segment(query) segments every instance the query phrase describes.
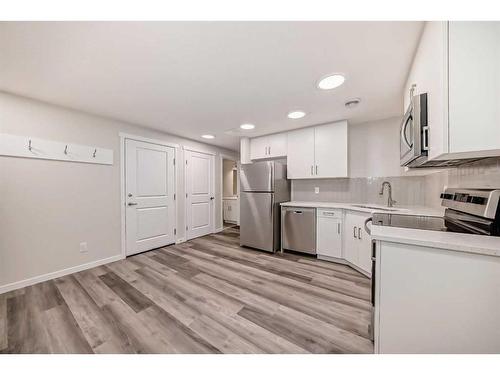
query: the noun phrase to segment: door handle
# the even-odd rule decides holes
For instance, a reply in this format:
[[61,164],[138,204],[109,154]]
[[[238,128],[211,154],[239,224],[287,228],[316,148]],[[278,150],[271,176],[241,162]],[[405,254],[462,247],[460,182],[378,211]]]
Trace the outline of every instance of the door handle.
[[406,136],[406,130],[410,122],[410,121],[414,120],[412,118],[412,113],[410,113],[406,119],[402,127],[401,128],[401,138],[409,149],[413,148],[413,144],[410,144]]
[[430,127],[426,126],[422,128],[423,134],[423,144],[422,149],[428,151],[429,151],[429,128]]
[[214,200],[215,198],[214,197],[210,197],[210,200]]
[[358,228],[358,239],[362,240],[360,239],[362,239],[361,234],[361,228]]
[[315,169],[315,173],[317,176],[318,172],[318,167],[316,164]]
[[340,223],[338,223],[338,234],[340,234]]
[[356,235],[356,227],[353,227],[353,237],[356,238],[357,238]]
[[269,151],[269,155],[271,155],[271,146],[269,146],[268,149]]
[[139,203],[129,202],[128,201],[128,206],[134,206],[138,204]]

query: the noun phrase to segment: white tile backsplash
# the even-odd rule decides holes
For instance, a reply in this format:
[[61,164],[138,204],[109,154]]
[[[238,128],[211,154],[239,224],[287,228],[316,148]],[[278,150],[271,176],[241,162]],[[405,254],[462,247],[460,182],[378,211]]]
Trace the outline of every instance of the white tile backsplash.
[[439,193],[443,190],[444,186],[453,187],[482,189],[480,188],[496,188],[500,189],[500,158],[492,158],[477,161],[469,164],[460,166],[456,168],[429,175],[425,177],[426,181],[425,185],[426,195],[425,204],[428,206],[439,207],[441,202],[439,198]]
[[[384,192],[384,196],[379,195],[380,189],[383,181],[389,181],[392,186],[392,197],[401,205],[414,205],[423,206],[425,203],[425,177],[421,176],[414,176],[410,177],[364,178],[357,178],[302,180],[292,180],[292,200],[305,201],[317,201],[369,203],[384,204],[387,202],[387,191]],[[319,187],[319,193],[315,194],[315,187]]]
[[[370,203],[385,204],[387,200],[387,190],[382,198],[379,193],[382,182],[386,180],[392,184],[393,198],[401,205],[440,207],[441,201],[439,197],[445,186],[469,188],[500,188],[500,157],[482,160],[455,168],[435,173],[425,176],[415,176],[364,178],[355,178],[296,180],[292,180],[292,200],[303,201],[324,201],[345,203]],[[315,193],[315,187],[319,187],[319,193]]]

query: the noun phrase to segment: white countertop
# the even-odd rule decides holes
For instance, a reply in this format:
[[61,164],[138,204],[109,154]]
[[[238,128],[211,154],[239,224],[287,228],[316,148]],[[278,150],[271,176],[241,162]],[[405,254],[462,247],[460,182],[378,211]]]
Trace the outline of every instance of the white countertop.
[[[500,237],[494,237],[479,235],[405,228],[371,225],[371,235],[372,239],[390,242],[401,243],[420,246],[485,255],[496,256],[500,256]],[[315,202],[305,201],[293,201],[280,204],[286,207],[298,207],[319,208],[342,209],[370,213],[388,213],[404,215],[421,216],[433,216],[442,217],[444,213],[444,208],[440,209],[427,207],[397,206],[393,207],[395,211],[387,211],[382,209],[386,207],[376,204],[369,204],[361,203],[358,205],[366,205],[374,207],[370,208],[357,207],[358,203]]]
[[420,246],[485,255],[496,256],[500,256],[500,237],[495,237],[483,235],[477,235],[416,229],[371,225],[371,232],[372,239],[390,242],[401,243]]
[[236,196],[227,196],[222,198],[224,199],[222,200],[236,200],[239,198]]
[[[360,203],[348,203],[326,202],[295,201],[294,201],[281,203],[281,206],[290,207],[327,208],[332,208],[343,209],[361,212],[372,213],[391,213],[396,214],[418,216],[422,215],[427,216],[433,216],[442,217],[444,213],[444,208],[437,209],[435,208],[419,206],[402,206],[398,205],[390,209],[390,211],[386,210],[387,207],[378,204]],[[372,208],[357,207],[357,205],[371,206]]]

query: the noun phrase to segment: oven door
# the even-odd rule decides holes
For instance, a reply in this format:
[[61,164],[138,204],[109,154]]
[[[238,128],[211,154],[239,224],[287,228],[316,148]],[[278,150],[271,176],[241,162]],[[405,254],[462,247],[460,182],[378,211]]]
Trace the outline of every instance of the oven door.
[[400,165],[405,166],[417,157],[415,150],[414,133],[414,128],[415,126],[413,112],[413,103],[410,105],[403,118],[400,129]]

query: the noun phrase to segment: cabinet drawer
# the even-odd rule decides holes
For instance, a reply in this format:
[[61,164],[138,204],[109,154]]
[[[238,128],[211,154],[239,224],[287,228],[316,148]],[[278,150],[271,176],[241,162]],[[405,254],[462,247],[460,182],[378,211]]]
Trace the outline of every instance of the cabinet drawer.
[[318,208],[317,213],[318,218],[323,217],[330,217],[338,219],[341,219],[342,217],[342,209],[319,209]]

